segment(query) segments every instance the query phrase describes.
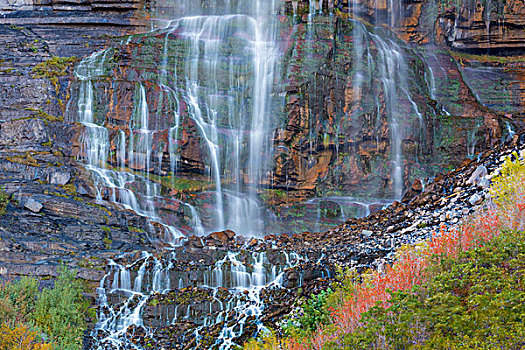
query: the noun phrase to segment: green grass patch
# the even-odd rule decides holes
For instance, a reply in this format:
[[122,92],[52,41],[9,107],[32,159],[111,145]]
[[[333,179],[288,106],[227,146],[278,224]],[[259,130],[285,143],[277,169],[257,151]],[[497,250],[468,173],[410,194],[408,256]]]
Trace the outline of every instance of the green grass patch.
[[449,51],[449,54],[455,59],[461,63],[462,60],[469,61],[476,61],[486,63],[496,63],[501,64],[516,63],[525,62],[525,55],[517,56],[504,56],[482,55],[477,55],[457,52],[453,51]]
[[[60,122],[64,121],[64,117],[62,116],[56,116],[48,113],[40,109],[28,108],[25,109],[27,110],[35,112],[31,114],[30,118],[34,118],[41,119],[48,122]],[[51,143],[51,141],[48,142]]]
[[161,176],[150,174],[149,177],[150,180],[160,184],[165,187],[171,190],[175,190],[181,192],[198,192],[206,190],[211,188],[214,186],[211,182],[203,180],[192,180],[190,179],[172,176]]
[[146,231],[140,228],[139,228],[129,225],[128,228],[129,231],[139,233],[145,233]]

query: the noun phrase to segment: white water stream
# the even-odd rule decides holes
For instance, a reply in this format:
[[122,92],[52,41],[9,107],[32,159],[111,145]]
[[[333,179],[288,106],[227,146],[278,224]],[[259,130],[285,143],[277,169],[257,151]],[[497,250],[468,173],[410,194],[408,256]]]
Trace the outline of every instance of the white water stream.
[[[212,293],[214,300],[209,306],[211,315],[213,304],[219,307],[218,314],[213,318],[206,316],[194,334],[198,345],[200,340],[199,331],[204,327],[208,327],[224,322],[215,343],[219,349],[229,349],[235,345],[233,340],[243,333],[245,324],[249,317],[260,317],[265,307],[260,294],[263,288],[281,288],[284,270],[307,260],[294,253],[281,252],[282,265],[274,265],[270,263],[265,253],[251,253],[251,257],[246,260],[240,258],[240,252],[228,252],[223,259],[218,260],[211,270],[204,271],[197,280],[188,280],[183,272],[175,269],[176,257],[173,252],[168,258],[160,259],[144,251],[140,259],[128,265],[122,265],[111,260],[108,266],[108,272],[103,278],[97,291],[97,298],[99,309],[99,321],[92,335],[97,340],[97,349],[106,349],[109,345],[113,349],[141,349],[140,345],[134,343],[128,334],[130,326],[144,326],[142,315],[149,298],[158,293],[165,293],[174,288],[182,289],[196,286]],[[182,319],[199,323],[192,311],[192,305],[197,305],[200,301],[192,300],[184,311],[176,306],[173,314],[162,318],[165,326],[175,323]],[[227,288],[231,294],[230,299],[224,302],[215,296],[221,288]],[[109,301],[116,298],[123,301],[117,306]],[[179,276],[177,284],[173,285],[171,276]],[[234,317],[236,321],[231,325],[228,321],[228,317]],[[265,329],[262,323],[256,323],[259,330]]]

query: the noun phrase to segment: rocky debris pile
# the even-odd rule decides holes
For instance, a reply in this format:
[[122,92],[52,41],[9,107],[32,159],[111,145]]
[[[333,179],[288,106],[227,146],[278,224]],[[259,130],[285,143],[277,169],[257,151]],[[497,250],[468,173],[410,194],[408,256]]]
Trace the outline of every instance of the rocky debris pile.
[[[330,267],[347,266],[359,269],[378,268],[392,261],[396,249],[405,244],[417,243],[439,232],[442,226],[447,227],[460,224],[463,218],[479,210],[490,197],[488,191],[491,178],[497,175],[505,159],[515,152],[523,154],[525,147],[525,134],[514,137],[511,145],[503,145],[479,155],[476,159],[465,161],[461,167],[446,174],[441,174],[423,188],[417,182],[401,202],[396,202],[387,208],[372,214],[365,219],[350,219],[343,225],[326,233],[316,234],[306,233],[289,237],[269,237],[263,244],[290,250],[292,246],[300,253],[316,251],[321,253],[323,264]],[[306,296],[313,291],[307,286],[302,286]],[[419,195],[413,195],[420,191]]]

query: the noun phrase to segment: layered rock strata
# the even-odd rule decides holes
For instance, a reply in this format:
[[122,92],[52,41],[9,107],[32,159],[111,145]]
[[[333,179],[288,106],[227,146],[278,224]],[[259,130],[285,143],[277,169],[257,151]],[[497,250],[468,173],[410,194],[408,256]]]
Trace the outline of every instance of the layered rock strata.
[[162,230],[133,213],[106,203],[96,201],[90,175],[74,161],[80,150],[79,141],[82,131],[78,124],[65,122],[63,114],[67,106],[70,69],[78,60],[105,45],[116,37],[144,30],[144,18],[140,12],[146,4],[141,1],[45,1],[10,1],[0,3],[0,130],[0,189],[6,192],[10,200],[4,215],[0,216],[0,271],[3,278],[27,275],[44,279],[57,275],[57,267],[63,262],[79,268],[79,277],[98,283],[104,263],[100,258],[107,252],[152,249],[151,238],[157,237]]

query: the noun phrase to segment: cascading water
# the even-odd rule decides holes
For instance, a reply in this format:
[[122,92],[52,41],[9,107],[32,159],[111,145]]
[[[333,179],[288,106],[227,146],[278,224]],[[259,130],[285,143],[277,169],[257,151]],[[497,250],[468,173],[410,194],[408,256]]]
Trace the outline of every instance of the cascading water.
[[[157,112],[153,114],[147,81],[137,80],[132,97],[132,112],[128,122],[122,123],[118,117],[113,119],[102,109],[97,109],[96,86],[104,83],[111,74],[111,61],[114,53],[110,50],[101,51],[82,61],[75,71],[79,81],[78,118],[85,127],[83,157],[87,168],[93,172],[99,200],[109,199],[164,225],[168,243],[174,244],[181,235],[176,227],[159,215],[157,208],[173,200],[162,194],[161,185],[156,179],[165,174],[162,151],[156,141],[167,127],[169,163],[171,181],[175,182],[181,156],[178,146],[183,118],[189,118],[196,127],[207,155],[207,168],[214,187],[214,220],[204,228],[197,208],[189,203],[179,202],[191,215],[191,233],[200,234],[214,230],[232,229],[241,234],[252,236],[264,233],[264,212],[259,203],[257,189],[266,179],[272,154],[273,125],[271,109],[279,54],[275,43],[276,27],[274,21],[277,1],[255,0],[246,2],[219,4],[212,10],[195,6],[195,0],[175,3],[168,26],[152,33],[163,36],[163,54],[158,83]],[[97,348],[142,348],[129,339],[130,328],[144,326],[143,309],[155,293],[167,293],[171,288],[185,289],[190,282],[181,277],[172,276],[175,259],[174,254],[163,260],[145,252],[139,260],[126,265],[111,261],[97,291],[100,312],[97,326],[93,333]],[[253,253],[251,263],[239,260],[238,253],[229,252],[209,273],[204,273],[202,281],[190,283],[203,289],[211,289],[215,295],[221,288],[228,288],[232,294],[232,301],[222,306],[216,320],[207,319],[194,333],[198,344],[202,327],[225,323],[215,343],[221,349],[229,349],[235,344],[232,340],[242,334],[245,321],[250,317],[260,317],[264,305],[260,296],[261,290],[271,285],[279,287],[284,269],[297,264],[298,258],[291,259],[286,255],[286,264],[279,267],[269,264],[264,253]],[[166,315],[167,324],[181,319],[190,320],[193,313],[189,304],[184,315],[179,315],[183,310],[177,307],[172,315]],[[165,103],[169,106],[171,125],[166,125],[161,112]],[[182,42],[185,48],[174,57],[172,47]],[[234,316],[237,321],[233,326],[229,318]],[[134,44],[131,38],[124,45]],[[118,125],[114,131],[110,126]]]
[[[212,14],[178,18],[170,23],[168,34],[176,31],[179,39],[188,43],[184,66],[180,69],[184,74],[185,91],[180,98],[188,104],[191,117],[196,124],[208,150],[210,175],[215,184],[216,210],[214,230],[222,230],[227,228],[244,235],[258,235],[264,231],[264,213],[257,197],[257,186],[265,181],[271,156],[271,147],[273,124],[270,117],[271,95],[274,84],[278,53],[275,41],[276,29],[271,16],[275,13],[277,1],[256,1],[218,6]],[[173,153],[169,156],[175,164],[177,156]],[[232,45],[243,53],[231,52]]]
[[[279,54],[276,42],[277,28],[275,17],[279,2],[258,0],[242,2],[230,1],[223,4],[218,2],[209,8],[196,6],[194,1],[186,0],[169,6],[173,7],[171,12],[175,19],[161,22],[169,25],[152,33],[163,38],[163,56],[157,83],[160,88],[156,101],[149,101],[148,81],[137,81],[133,98],[133,111],[128,124],[119,123],[117,134],[108,127],[115,122],[93,108],[94,85],[111,73],[107,65],[112,56],[109,50],[100,52],[85,60],[77,67],[76,74],[80,82],[78,118],[86,126],[84,156],[86,164],[95,174],[100,199],[109,190],[110,199],[164,224],[175,226],[157,215],[154,203],[163,201],[159,184],[153,181],[152,175],[164,175],[162,146],[168,149],[172,181],[176,178],[181,155],[178,146],[184,116],[190,118],[196,127],[206,154],[206,167],[213,185],[215,198],[213,212],[203,213],[192,210],[191,215],[212,216],[205,228],[207,232],[229,229],[244,235],[256,236],[264,232],[265,214],[257,196],[259,186],[266,183],[272,156],[272,141],[275,128],[272,118],[274,87],[276,82]],[[163,103],[167,103],[172,124],[168,126],[167,147],[158,145],[156,141],[165,130],[166,121],[161,114]],[[116,162],[111,156],[113,140],[117,143]],[[175,45],[184,47],[174,55]],[[154,103],[158,103],[157,113],[152,113]],[[196,217],[192,217],[194,222],[201,221]]]
[[[284,270],[308,260],[294,253],[280,252],[282,264],[276,265],[271,263],[264,252],[241,257],[241,252],[228,252],[224,257],[216,262],[212,269],[205,271],[196,279],[188,278],[187,272],[176,267],[177,258],[174,252],[161,259],[148,253],[143,253],[140,259],[127,265],[120,264],[111,260],[108,266],[108,272],[101,281],[97,293],[99,311],[99,321],[92,335],[96,342],[96,349],[141,349],[142,347],[131,339],[130,327],[144,327],[143,313],[146,305],[155,295],[166,294],[173,288],[180,290],[190,287],[196,287],[205,292],[210,292],[214,300],[208,304],[209,313],[217,313],[214,317],[207,316],[201,318],[191,311],[192,307],[199,308],[196,301],[187,304],[186,308],[179,308],[177,304],[171,314],[168,307],[165,317],[158,315],[162,325],[168,326],[182,320],[195,322],[200,325],[194,335],[198,347],[200,339],[199,332],[204,327],[219,326],[220,330],[214,345],[221,349],[229,349],[236,345],[233,340],[243,333],[245,323],[251,318],[261,316],[264,309],[264,303],[261,298],[261,291],[265,288],[281,288]],[[228,299],[223,301],[217,297],[217,293],[223,293],[226,287],[230,292]],[[256,323],[259,330],[265,329],[261,323]],[[117,300],[122,300],[118,307],[113,306]],[[177,286],[173,286],[171,281],[178,281]],[[234,319],[234,324],[227,321]]]
[[[283,103],[279,69],[283,50],[278,43],[278,13],[284,3],[278,0],[214,1],[158,1],[156,28],[150,33],[131,37],[119,47],[98,52],[80,62],[75,71],[78,81],[78,103],[73,113],[85,127],[82,160],[94,176],[98,200],[113,200],[164,227],[166,241],[173,248],[158,254],[144,253],[136,261],[124,256],[109,263],[108,270],[97,291],[100,313],[94,334],[96,348],[143,349],[133,339],[133,332],[142,330],[151,335],[154,327],[148,327],[147,309],[163,298],[193,288],[209,296],[205,306],[186,302],[174,303],[155,315],[155,322],[167,326],[190,321],[194,323],[194,349],[202,342],[206,328],[219,327],[213,346],[228,350],[243,332],[248,321],[256,323],[258,331],[264,328],[258,320],[265,308],[261,295],[264,288],[280,287],[284,270],[306,259],[283,253],[282,264],[272,263],[264,252],[230,251],[217,258],[197,277],[181,272],[174,248],[183,236],[198,235],[229,229],[246,236],[259,236],[272,231],[267,228],[272,220],[261,200],[266,185],[270,184],[275,133],[284,133],[276,118]],[[310,220],[316,230],[324,230],[323,220],[334,226],[352,215],[362,217],[402,196],[406,163],[402,140],[411,130],[424,128],[423,117],[407,83],[408,70],[404,49],[379,27],[372,30],[357,19],[351,19],[353,42],[352,78],[354,107],[344,113],[352,125],[366,113],[377,116],[372,137],[388,139],[389,178],[391,182],[388,199],[371,197],[365,202],[351,194],[314,199],[301,203],[314,214]],[[324,1],[310,0],[304,33],[307,43],[297,51],[304,52],[303,69],[314,72],[318,67],[318,55],[322,48],[315,40],[320,31],[316,20],[323,21]],[[312,103],[310,107],[308,163],[315,163],[317,128],[322,122]],[[337,125],[336,140],[346,136],[353,139],[359,131]],[[349,8],[355,18],[362,10],[355,0]],[[399,16],[397,8],[386,22],[396,22]],[[367,110],[365,99],[371,101],[372,111]],[[219,296],[227,289],[228,301]],[[298,2],[293,1],[294,15],[298,10]],[[192,153],[185,146],[193,140]],[[109,92],[114,93],[111,99],[102,97]],[[185,185],[199,189],[185,191]]]
[[[87,169],[93,172],[97,193],[97,199],[101,200],[105,197],[155,221],[163,221],[156,215],[154,201],[159,195],[159,185],[148,180],[152,165],[151,152],[153,131],[149,129],[149,115],[144,86],[139,84],[135,95],[136,101],[130,122],[125,131],[120,129],[115,138],[118,142],[117,161],[114,168],[109,162],[111,148],[110,129],[106,127],[107,120],[105,115],[100,115],[95,108],[94,85],[108,74],[107,61],[112,55],[110,50],[105,50],[95,53],[80,63],[75,70],[75,74],[80,82],[77,113],[80,121],[85,127],[83,139],[83,154]],[[175,227],[165,226],[165,239],[172,244],[182,235]],[[127,165],[132,169],[141,169],[137,172],[125,171]],[[136,192],[137,187],[142,189]]]
[[[402,197],[404,190],[404,175],[405,163],[403,159],[402,143],[405,136],[403,133],[406,128],[402,124],[414,124],[411,120],[412,116],[417,117],[415,129],[424,130],[425,126],[424,119],[412,97],[407,81],[408,67],[402,48],[378,27],[374,28],[374,33],[370,32],[360,20],[352,19],[353,27],[353,36],[355,41],[354,50],[354,60],[355,73],[353,78],[354,100],[362,99],[361,91],[366,78],[368,84],[372,85],[372,71],[376,70],[377,77],[381,83],[382,87],[383,100],[376,99],[377,111],[384,107],[390,130],[390,141],[391,173],[393,198],[397,200]],[[394,25],[399,15],[399,3],[394,7],[394,2],[390,0],[390,14],[389,25]],[[361,10],[356,1],[352,1],[352,5],[349,9],[352,18],[357,18]],[[370,51],[371,44],[377,51],[377,55],[373,56]],[[408,102],[409,108],[403,111],[402,107],[404,100]],[[381,118],[379,111],[376,117]]]
[[[265,207],[266,186],[274,187],[272,171],[279,154],[274,155],[274,139],[285,132],[278,115],[283,106],[283,83],[279,75],[284,43],[278,37],[278,13],[284,4],[279,0],[268,1],[256,0],[203,3],[191,1],[172,2],[167,0],[156,5],[162,19],[156,19],[158,30],[123,41],[123,46],[97,53],[77,66],[79,85],[77,117],[86,127],[83,156],[88,168],[95,173],[98,198],[115,201],[163,225],[172,245],[180,237],[230,229],[241,235],[258,236],[275,232],[281,221]],[[385,142],[384,123],[388,128],[388,171],[381,170],[390,183],[384,189],[369,193],[370,198],[400,199],[409,176],[405,171],[419,155],[407,155],[403,143],[406,138],[419,144],[426,142],[424,112],[420,112],[421,99],[416,99],[408,77],[407,51],[385,30],[379,26],[372,29],[356,18],[364,13],[363,5],[354,0],[349,5],[352,41],[352,105],[344,112],[346,120],[334,123],[332,131],[322,130],[329,144],[332,136],[338,159],[341,138],[360,139],[362,130],[368,128],[378,144]],[[301,68],[315,76],[323,46],[316,40],[335,17],[323,15],[324,2],[311,0],[304,18],[304,44],[295,49],[301,56]],[[328,123],[314,100],[309,103],[307,164],[316,164],[319,126]],[[323,190],[325,179],[320,179],[319,195],[362,196],[343,188],[335,193]],[[347,167],[335,165],[332,171],[338,179],[351,176]],[[197,190],[190,189],[191,196],[185,194],[186,179]],[[115,92],[111,101],[101,95],[108,91]],[[390,23],[385,16],[377,16],[376,21]],[[312,78],[311,87],[317,89],[318,81]],[[428,70],[428,81],[433,82],[432,70]],[[343,153],[356,152],[344,148]],[[364,120],[376,116],[376,121]],[[294,12],[299,4],[293,2]]]

